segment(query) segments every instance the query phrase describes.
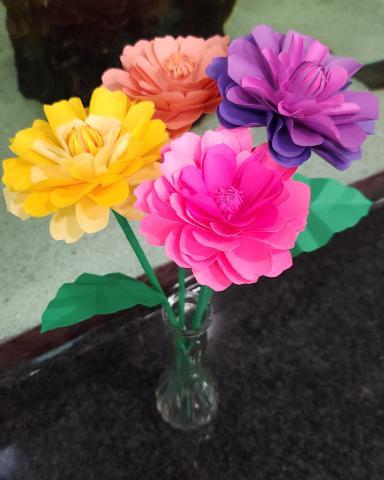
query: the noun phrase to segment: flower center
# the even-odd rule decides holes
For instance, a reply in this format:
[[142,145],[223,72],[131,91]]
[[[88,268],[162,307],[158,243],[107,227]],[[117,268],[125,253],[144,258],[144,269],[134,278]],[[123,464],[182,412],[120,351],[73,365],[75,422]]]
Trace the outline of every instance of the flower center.
[[307,61],[303,61],[296,69],[290,77],[290,82],[296,93],[300,94],[303,96],[315,98],[319,96],[323,91],[327,84],[329,79],[329,71],[326,67]]
[[95,129],[84,125],[78,128],[73,128],[69,133],[67,137],[67,144],[72,157],[83,153],[89,153],[95,155],[100,149],[104,144],[103,138],[99,132]]
[[219,187],[213,196],[214,200],[220,211],[226,219],[230,220],[233,216],[237,214],[239,210],[243,203],[243,199],[244,197],[243,192],[239,190],[232,186],[228,187]]
[[194,63],[192,59],[188,56],[183,54],[178,53],[174,53],[164,61],[164,68],[168,74],[170,76],[176,79],[183,79],[189,76],[192,72],[194,67]]

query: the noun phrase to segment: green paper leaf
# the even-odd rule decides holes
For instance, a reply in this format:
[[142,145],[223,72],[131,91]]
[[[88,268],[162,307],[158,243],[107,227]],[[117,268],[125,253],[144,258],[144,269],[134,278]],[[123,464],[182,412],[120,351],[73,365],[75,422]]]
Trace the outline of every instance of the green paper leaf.
[[139,304],[151,307],[161,304],[164,300],[164,296],[144,283],[120,273],[113,273],[102,276],[85,273],[77,278],[75,282],[62,285],[58,291],[56,297],[50,302],[42,316],[42,333],[56,328],[69,326],[90,318],[98,314],[109,314],[135,306]]
[[340,232],[357,224],[360,219],[367,215],[370,209],[372,202],[362,195],[357,189],[343,184],[333,179],[325,178],[307,178],[300,175],[296,174],[295,179],[308,184],[311,189],[311,198],[310,213],[308,217],[306,229],[300,234],[292,251],[293,257],[303,252],[311,252],[327,244],[334,234]]

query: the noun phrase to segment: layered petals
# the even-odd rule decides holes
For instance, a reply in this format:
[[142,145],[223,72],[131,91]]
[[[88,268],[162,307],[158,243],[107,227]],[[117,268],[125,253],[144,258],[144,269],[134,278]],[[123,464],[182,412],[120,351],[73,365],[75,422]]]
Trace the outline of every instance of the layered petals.
[[159,160],[161,149],[168,140],[165,124],[160,119],[154,119],[155,107],[151,101],[133,102],[122,92],[114,92],[101,86],[93,92],[89,109],[85,109],[80,99],[74,98],[45,106],[47,121],[38,120],[33,123],[32,127],[18,132],[11,142],[10,147],[16,157],[3,160],[3,171],[4,195],[9,211],[22,219],[52,215],[50,229],[52,237],[69,243],[77,241],[85,233],[93,233],[103,229],[108,225],[110,208],[115,209],[129,218],[138,220],[142,215],[133,206],[136,199],[132,190],[143,181],[157,178],[160,174]]
[[235,39],[228,48],[228,58],[216,58],[207,68],[208,75],[217,81],[218,87],[223,98],[217,109],[218,120],[227,128],[235,128],[240,126],[267,127],[270,151],[274,157],[284,168],[296,168],[308,159],[313,151],[340,170],[347,168],[352,161],[361,158],[361,146],[367,135],[373,133],[373,123],[379,116],[378,98],[368,92],[352,92],[348,90],[349,79],[361,66],[355,60],[331,55],[328,48],[317,40],[293,31],[283,34],[276,32],[269,26],[259,25],[253,29],[251,35]]
[[232,284],[255,283],[262,275],[273,277],[278,275],[292,264],[290,250],[294,246],[297,236],[305,228],[310,200],[310,191],[308,186],[291,178],[295,169],[285,169],[272,159],[267,144],[252,149],[252,139],[249,129],[242,129],[208,131],[201,137],[188,132],[172,142],[163,150],[162,176],[158,179],[142,183],[134,192],[137,199],[135,206],[145,214],[139,229],[150,244],[165,247],[166,254],[181,267],[191,268],[198,282],[217,291],[223,290]]
[[220,101],[220,95],[215,82],[207,77],[205,70],[215,57],[225,57],[228,43],[228,37],[213,36],[207,40],[191,36],[174,38],[169,36],[148,41],[141,40],[134,45],[125,47],[121,57],[122,69],[110,69],[105,72],[102,78],[104,86],[115,91],[121,90],[133,99],[142,100],[151,100],[156,106],[155,118],[159,118],[165,122],[170,133],[173,137],[189,129],[193,123],[204,113],[213,112]]

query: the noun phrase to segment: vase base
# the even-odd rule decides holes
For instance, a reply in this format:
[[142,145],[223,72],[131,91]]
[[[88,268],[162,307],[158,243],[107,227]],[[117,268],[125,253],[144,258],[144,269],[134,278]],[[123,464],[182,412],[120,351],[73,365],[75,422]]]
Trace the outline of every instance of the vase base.
[[156,392],[156,407],[163,420],[175,429],[184,430],[195,430],[201,428],[210,424],[217,413],[218,397],[217,391],[211,380],[207,378],[196,378],[196,381],[186,389],[181,389],[178,381],[174,378],[172,374],[166,373],[160,381],[159,386]]

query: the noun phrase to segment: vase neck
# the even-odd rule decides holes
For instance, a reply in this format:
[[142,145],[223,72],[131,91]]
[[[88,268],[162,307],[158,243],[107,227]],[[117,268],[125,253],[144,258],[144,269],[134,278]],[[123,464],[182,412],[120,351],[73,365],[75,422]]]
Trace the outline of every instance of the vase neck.
[[169,319],[165,310],[163,310],[163,319],[168,328],[173,335],[185,337],[195,338],[199,337],[205,333],[212,322],[212,312],[211,307],[209,304],[203,313],[200,321],[196,323],[195,315],[197,310],[198,298],[198,292],[190,291],[186,292],[183,304],[183,310],[180,312],[180,305],[178,296],[176,294],[169,297],[169,303],[175,315],[177,323],[173,324]]
[[197,360],[201,359],[205,352],[206,347],[207,343],[207,332],[205,331],[194,335],[187,336],[178,334],[177,332],[170,332],[171,339],[173,347],[174,355],[177,357],[185,357],[194,358]]

